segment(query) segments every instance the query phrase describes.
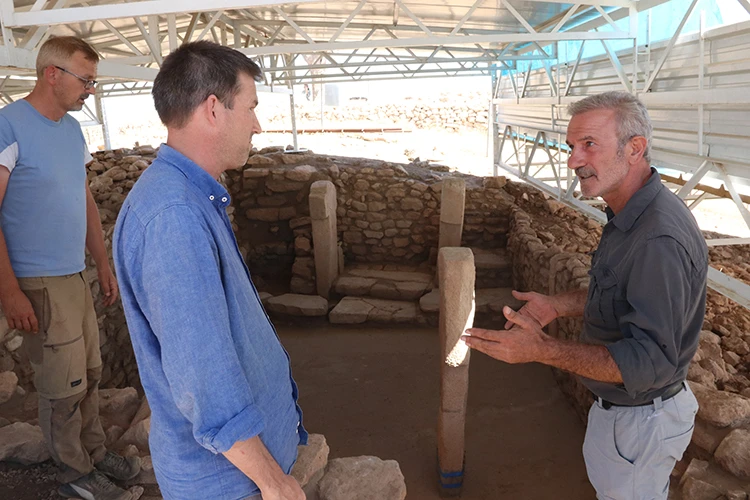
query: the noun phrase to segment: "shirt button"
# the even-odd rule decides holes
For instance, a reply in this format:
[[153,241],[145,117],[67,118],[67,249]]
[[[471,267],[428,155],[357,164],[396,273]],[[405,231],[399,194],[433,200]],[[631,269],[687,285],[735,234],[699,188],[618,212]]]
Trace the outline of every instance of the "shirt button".
[[209,198],[209,200],[213,201],[215,198],[213,195],[210,195]]
[[227,202],[228,198],[227,200],[227,197],[222,197],[222,201],[221,199],[222,202]]

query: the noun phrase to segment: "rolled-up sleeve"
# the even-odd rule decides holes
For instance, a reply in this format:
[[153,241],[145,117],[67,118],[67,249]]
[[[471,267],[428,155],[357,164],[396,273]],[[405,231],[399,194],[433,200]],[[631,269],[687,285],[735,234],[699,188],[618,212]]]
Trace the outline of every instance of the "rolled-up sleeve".
[[224,453],[237,442],[248,439],[260,433],[265,425],[263,416],[256,406],[245,373],[241,367],[233,339],[217,249],[212,236],[200,217],[196,216],[188,205],[176,205],[165,209],[144,225],[142,253],[140,257],[141,297],[137,298],[159,344],[163,370],[178,409],[192,425],[195,441],[213,453]]
[[687,253],[680,243],[667,235],[647,240],[637,257],[628,280],[626,298],[631,311],[621,317],[619,326],[625,338],[607,346],[622,375],[626,391],[634,398],[643,393],[666,385],[673,379],[678,369],[678,360],[681,349],[682,336],[690,299],[692,265]]

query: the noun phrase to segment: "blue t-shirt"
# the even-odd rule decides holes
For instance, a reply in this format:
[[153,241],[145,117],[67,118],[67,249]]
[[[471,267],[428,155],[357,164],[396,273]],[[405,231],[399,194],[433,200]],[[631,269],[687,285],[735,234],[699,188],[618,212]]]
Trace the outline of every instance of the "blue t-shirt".
[[59,276],[81,272],[85,267],[86,211],[86,174],[85,165],[91,158],[78,121],[68,114],[56,122],[44,117],[27,101],[22,99],[0,109],[0,163],[11,172],[4,199],[0,208],[0,225],[6,241],[11,264],[16,277]]

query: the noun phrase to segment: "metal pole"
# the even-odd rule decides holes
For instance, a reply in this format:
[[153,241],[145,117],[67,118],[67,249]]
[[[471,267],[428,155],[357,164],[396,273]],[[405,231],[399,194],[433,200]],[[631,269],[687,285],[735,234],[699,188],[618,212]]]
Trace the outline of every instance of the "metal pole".
[[296,123],[296,112],[294,96],[294,88],[292,84],[290,84],[291,92],[289,96],[290,104],[290,110],[292,127],[293,141],[293,145],[294,151],[298,151],[298,135]]
[[106,113],[103,106],[102,101],[101,95],[97,93],[94,97],[95,103],[95,107],[97,118],[101,125],[102,129],[105,150],[112,150],[110,137],[106,117]]

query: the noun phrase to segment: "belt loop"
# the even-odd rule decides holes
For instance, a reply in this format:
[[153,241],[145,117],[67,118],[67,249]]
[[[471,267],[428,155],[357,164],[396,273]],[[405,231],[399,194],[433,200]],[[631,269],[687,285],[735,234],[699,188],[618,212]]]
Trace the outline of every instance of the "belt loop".
[[663,408],[663,403],[662,398],[661,396],[654,399],[653,402],[655,409],[655,410],[659,410]]

